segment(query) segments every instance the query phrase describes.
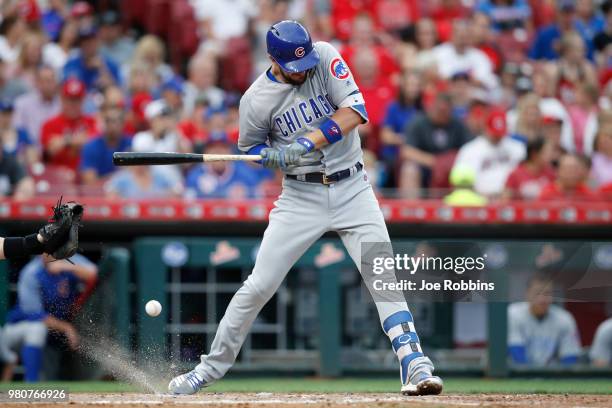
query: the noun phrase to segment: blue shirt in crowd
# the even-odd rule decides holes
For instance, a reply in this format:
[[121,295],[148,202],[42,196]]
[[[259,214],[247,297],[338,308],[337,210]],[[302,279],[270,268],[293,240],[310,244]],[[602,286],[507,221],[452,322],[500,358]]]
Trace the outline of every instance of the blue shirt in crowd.
[[225,173],[221,175],[216,174],[210,167],[201,165],[194,168],[188,173],[186,180],[187,195],[191,198],[224,198],[240,196],[247,198],[254,198],[256,195],[256,189],[263,179],[269,173],[265,173],[260,174],[246,164],[241,162],[229,163]]
[[[84,82],[88,90],[96,89],[95,88],[100,75],[100,70],[96,68],[90,68],[85,65],[85,62],[80,53],[79,53],[67,61],[64,67],[63,74],[64,79],[71,77],[75,77]],[[103,55],[99,55],[102,61],[113,78],[116,84],[120,84],[120,71],[116,63]]]
[[114,146],[109,146],[106,140],[102,135],[84,144],[81,153],[80,171],[91,170],[95,170],[99,177],[103,177],[115,171],[112,159],[114,152],[130,150],[131,140],[126,136],[122,137],[119,141],[118,145]]
[[[529,58],[539,60],[555,60],[559,58],[558,48],[562,35],[560,28],[555,24],[553,24],[540,29],[537,33],[536,37],[528,54]],[[593,45],[592,38],[587,38],[585,31],[580,31],[577,26],[578,31],[584,40],[587,51],[587,58],[593,60]]]

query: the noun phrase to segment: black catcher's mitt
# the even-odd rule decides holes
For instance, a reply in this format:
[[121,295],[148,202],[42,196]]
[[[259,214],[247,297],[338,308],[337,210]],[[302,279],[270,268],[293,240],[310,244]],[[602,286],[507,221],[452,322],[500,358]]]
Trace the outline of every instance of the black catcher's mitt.
[[78,248],[78,230],[81,226],[81,220],[83,213],[83,206],[75,202],[62,203],[61,198],[53,209],[53,215],[49,223],[44,226],[39,230],[39,234],[43,237],[43,242],[44,252],[51,255],[56,259],[62,259],[69,258],[75,254]]

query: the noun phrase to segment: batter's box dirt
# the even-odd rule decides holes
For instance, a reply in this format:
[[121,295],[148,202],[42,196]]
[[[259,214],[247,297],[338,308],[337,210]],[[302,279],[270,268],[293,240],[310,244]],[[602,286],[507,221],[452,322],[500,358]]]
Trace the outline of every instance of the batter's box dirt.
[[[48,403],[32,404],[37,408],[82,407],[101,407],[133,408],[162,406],[166,407],[195,408],[207,407],[224,408],[313,408],[357,407],[392,408],[400,407],[429,408],[460,407],[523,407],[536,408],[599,407],[603,408],[612,407],[612,396],[604,395],[561,395],[523,394],[519,395],[499,394],[448,395],[424,397],[404,397],[398,394],[360,394],[356,393],[316,394],[292,393],[211,393],[202,392],[194,396],[176,396],[130,393],[78,393],[70,395],[70,401],[53,404]],[[26,404],[4,404],[5,408],[23,408]]]

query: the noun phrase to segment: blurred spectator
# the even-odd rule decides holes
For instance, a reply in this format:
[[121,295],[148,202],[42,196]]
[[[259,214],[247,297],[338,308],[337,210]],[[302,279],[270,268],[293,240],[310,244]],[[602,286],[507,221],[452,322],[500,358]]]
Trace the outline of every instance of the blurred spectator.
[[457,150],[473,137],[463,123],[452,116],[452,103],[450,95],[446,93],[438,93],[433,101],[427,106],[425,115],[420,115],[410,122],[404,132],[406,144],[402,147],[401,156],[405,162],[401,169],[400,188],[403,194],[413,195],[415,190],[428,185],[432,170],[436,163],[436,156],[453,150]]
[[382,125],[381,136],[382,147],[381,155],[383,159],[391,169],[395,169],[399,156],[400,149],[404,142],[404,138],[403,133],[407,126],[418,114],[422,112],[422,103],[420,77],[418,73],[413,71],[405,71],[402,76],[400,82],[400,87],[397,100],[388,105]]
[[182,184],[175,178],[169,175],[168,172],[162,170],[162,166],[133,166],[120,170],[114,173],[104,186],[107,198],[112,199],[134,199],[138,200],[155,199],[166,199],[179,197],[183,190]]
[[[203,198],[207,199],[216,198],[240,199],[255,198],[260,179],[256,173],[256,169],[243,162],[215,162],[204,165],[197,165],[189,171],[186,177],[186,190],[185,197],[190,198]],[[224,132],[217,131],[210,134],[205,149],[205,154],[229,154],[233,152],[232,146]]]
[[565,107],[557,97],[556,78],[554,73],[549,66],[546,68],[535,69],[532,78],[534,91],[540,98],[540,112],[544,121],[550,123],[560,121],[559,138],[559,143],[566,151],[574,151],[575,147],[573,141],[573,132],[569,115]]
[[10,79],[7,77],[8,73],[8,68],[1,56],[0,57],[0,99],[13,101],[19,96],[29,91],[27,83],[20,78],[16,78]]
[[496,38],[491,27],[491,21],[488,15],[481,13],[475,13],[470,20],[471,40],[472,45],[484,53],[488,58],[493,67],[493,71],[497,73],[501,71],[503,63],[503,56],[501,51],[495,42]]
[[612,1],[606,0],[602,5],[602,10],[605,16],[605,23],[602,29],[597,32],[593,40],[594,47],[597,52],[596,55],[596,61],[598,66],[604,68],[608,67],[612,57],[612,47],[609,46],[612,44]]
[[[373,149],[377,149],[378,135],[378,129],[382,124],[384,117],[386,108],[395,96],[395,88],[391,82],[389,77],[379,75],[380,67],[380,62],[373,48],[359,48],[353,56],[353,61],[352,72],[354,73],[355,79],[364,98],[368,111],[369,123],[360,127],[362,137],[366,137],[366,144]],[[368,135],[373,135],[374,138],[367,140]]]
[[544,139],[540,137],[536,137],[527,142],[526,152],[526,159],[517,166],[510,174],[507,179],[505,186],[504,197],[510,199],[534,200],[540,197],[542,189],[547,185],[553,182],[555,178],[555,172],[551,164],[550,146],[545,143]]
[[595,145],[595,150],[592,156],[592,163],[591,176],[597,187],[612,185],[612,124],[608,124],[598,129]]
[[605,27],[606,21],[595,5],[593,0],[576,0],[576,18],[574,23],[576,29],[586,40],[590,44],[592,44],[597,33],[601,32]]
[[590,190],[586,183],[590,171],[591,163],[590,159],[586,156],[575,154],[566,154],[561,157],[558,167],[557,179],[543,188],[539,198],[541,200],[557,201],[570,199],[575,200],[587,200],[595,198],[595,194]]
[[146,95],[150,98],[153,98],[153,93],[159,89],[159,79],[156,75],[151,65],[143,61],[134,61],[129,68],[129,76],[127,79],[127,94],[134,99],[138,96],[142,95]]
[[86,91],[84,83],[77,79],[72,78],[65,81],[62,87],[61,112],[44,123],[41,130],[41,143],[45,152],[46,162],[56,165],[68,167],[76,171],[79,165],[81,148],[96,132],[96,126],[94,118],[84,115],[82,111],[82,104]]
[[[176,119],[173,117],[172,112],[163,100],[157,100],[148,104],[145,109],[145,116],[148,121],[150,126],[149,130],[139,132],[133,137],[132,146],[134,151],[145,152],[188,152],[191,150],[188,141],[181,137],[176,128]],[[163,166],[158,172],[165,173],[170,177],[177,180],[181,179],[181,173],[178,166]]]
[[[532,59],[541,60],[554,60],[558,58],[560,54],[560,46],[559,42],[562,36],[570,32],[574,32],[576,12],[575,0],[557,0],[556,5],[555,23],[539,29],[528,56]],[[588,38],[584,37],[581,32],[587,47],[587,54],[589,58],[591,57],[590,42]]]
[[495,197],[502,194],[508,176],[512,171],[525,156],[525,145],[507,136],[506,112],[499,109],[492,109],[487,118],[487,124],[485,133],[462,146],[457,155],[454,166],[469,167],[475,171],[475,177],[474,188],[477,193],[490,197]]
[[191,115],[183,120],[178,124],[178,130],[182,136],[191,142],[195,146],[202,146],[205,140],[208,136],[208,132],[206,120],[207,110],[209,105],[208,100],[204,97],[200,97],[196,99]]
[[529,23],[531,16],[531,8],[527,0],[481,0],[477,7],[477,11],[484,14],[492,20],[494,30],[503,31],[521,28],[529,28]]
[[538,367],[546,366],[557,362],[566,365],[575,364],[581,351],[580,346],[580,340],[575,320],[571,314],[557,305],[552,305],[553,282],[551,278],[541,273],[533,274],[529,281],[526,294],[527,302],[519,302],[511,304],[508,308],[508,349],[511,360],[515,363]]
[[204,45],[217,52],[222,51],[223,42],[231,38],[244,36],[247,32],[250,22],[258,13],[257,7],[255,2],[251,0],[241,0],[226,2],[220,2],[213,0],[192,0],[197,20],[200,22],[201,32],[201,36],[204,40]]
[[12,78],[20,78],[27,86],[29,91],[35,87],[35,78],[37,69],[47,61],[43,61],[43,48],[45,41],[45,39],[42,34],[34,32],[29,32],[24,36],[19,53],[14,65],[12,65],[7,77]]
[[58,92],[57,76],[52,68],[44,65],[36,69],[35,86],[33,91],[19,97],[15,101],[15,114],[13,118],[13,125],[18,128],[26,129],[33,142],[37,144],[40,142],[40,131],[43,124],[52,117],[58,114],[60,110],[60,100]]
[[97,27],[93,26],[80,27],[78,34],[79,48],[77,52],[69,58],[64,67],[63,72],[64,78],[76,77],[84,83],[88,91],[97,90],[101,90],[110,85],[119,83],[120,75],[119,69],[115,62],[102,54],[98,37]]
[[450,183],[454,190],[449,194],[445,196],[443,200],[445,204],[452,206],[473,207],[477,207],[486,205],[488,201],[486,197],[474,191],[474,184],[476,180],[476,174],[473,168],[459,165],[453,168],[450,174]]
[[420,5],[420,0],[379,0],[375,2],[374,12],[381,29],[387,32],[392,32],[406,27],[419,20],[421,16]]
[[468,22],[465,20],[456,20],[453,24],[453,33],[451,41],[434,47],[433,53],[441,76],[446,79],[451,78],[455,74],[464,72],[469,74],[471,80],[491,90],[497,87],[498,81],[493,71],[493,66],[486,54],[470,45],[471,40]]
[[563,122],[558,117],[550,116],[543,116],[541,124],[542,134],[549,149],[553,166],[557,167],[562,156],[568,152],[561,144],[561,138]]
[[450,39],[453,28],[453,23],[457,20],[467,18],[472,12],[468,5],[464,5],[463,0],[431,0],[429,5],[430,11],[430,16],[435,23],[438,35],[442,41],[447,41]]
[[597,82],[597,77],[594,69],[590,61],[585,58],[585,48],[583,39],[575,32],[565,33],[561,39],[559,48],[560,58],[555,65],[552,66],[556,83],[557,95],[561,102],[567,105],[572,104],[576,102],[576,92],[579,86],[586,84],[594,86]]
[[592,344],[590,350],[590,354],[589,354],[591,362],[594,366],[601,367],[609,367],[612,363],[612,317],[600,324],[597,330]]
[[[139,41],[137,42],[133,57],[130,63],[132,65],[138,64],[150,67],[151,71],[155,76],[155,83],[159,84],[170,79],[174,76],[174,73],[169,65],[164,62],[166,50],[163,43],[157,36],[148,34],[141,37]],[[129,66],[126,64],[127,60],[119,61],[124,63],[123,72],[128,72]],[[123,75],[125,78],[127,75]]]
[[61,75],[65,64],[77,44],[79,37],[79,31],[77,23],[72,21],[66,21],[63,25],[59,34],[59,38],[57,43],[52,42],[45,44],[43,51],[44,55],[44,60],[57,71],[58,74]]
[[109,107],[102,111],[102,117],[103,121],[102,134],[84,145],[81,153],[80,172],[81,181],[86,184],[95,184],[107,177],[116,170],[112,160],[113,153],[119,151],[126,151],[130,150],[131,140],[124,133],[124,112],[119,109]]
[[95,20],[94,11],[92,7],[88,2],[84,1],[75,1],[70,10],[70,19],[76,22],[79,29],[93,26],[95,24]]
[[184,92],[184,83],[183,79],[179,76],[175,76],[163,83],[161,89],[161,96],[165,103],[171,110],[177,119],[180,119],[182,116],[183,96]]
[[571,121],[574,139],[575,151],[579,153],[587,153],[587,144],[592,146],[598,124],[598,105],[597,105],[599,93],[597,88],[594,84],[586,82],[577,84],[575,103],[571,104],[567,108]]
[[106,11],[100,16],[99,20],[100,28],[99,35],[101,43],[101,53],[111,60],[119,64],[124,61],[129,61],[134,53],[135,47],[135,42],[131,37],[125,34],[117,11]]
[[[23,166],[17,159],[15,155],[6,154],[2,145],[0,151],[0,197],[11,197],[18,201],[32,197],[34,193],[34,182],[27,174],[26,170]],[[0,144],[4,141],[0,140]]]
[[13,118],[14,106],[10,101],[0,101],[0,136],[3,150],[5,154],[14,156],[21,163],[29,166],[40,161],[38,148],[33,143],[27,131],[23,128],[15,127]]
[[222,106],[225,96],[224,91],[216,86],[217,80],[217,60],[211,53],[197,53],[191,59],[189,63],[188,70],[189,79],[184,88],[184,116],[187,117],[191,115],[197,98],[205,98],[208,102],[210,106],[216,109]]
[[430,69],[437,73],[436,61],[433,52],[434,47],[438,44],[438,37],[435,24],[430,18],[422,18],[415,23],[414,28],[414,38],[409,42],[403,45],[403,48],[400,48],[400,54],[398,57],[400,64],[403,70],[412,70],[416,69],[421,70]]
[[535,140],[539,134],[540,128],[542,123],[542,119],[539,105],[540,103],[540,99],[535,93],[529,93],[522,96],[518,101],[516,109],[516,112],[509,113],[508,117],[515,118],[515,125],[513,131],[510,132],[512,138],[523,143],[527,144],[531,141]]
[[69,12],[67,7],[66,0],[49,0],[46,10],[42,13],[42,25],[45,32],[52,42],[58,41],[62,27],[65,23],[65,19]]
[[26,33],[27,29],[25,22],[21,16],[7,16],[0,22],[0,58],[7,63],[12,64],[16,62],[18,58],[21,44]]
[[345,60],[349,67],[353,67],[356,82],[361,85],[361,79],[357,70],[354,66],[356,65],[356,54],[363,50],[368,50],[375,54],[374,58],[377,62],[378,68],[376,71],[376,81],[381,82],[389,82],[394,83],[399,69],[393,55],[389,52],[388,48],[378,42],[374,25],[374,22],[369,14],[359,14],[354,18],[352,32],[349,43],[341,48],[341,55]]
[[78,333],[70,321],[73,316],[75,303],[79,295],[79,288],[82,283],[87,283],[97,280],[98,267],[82,255],[77,254],[70,258],[72,262],[62,260],[56,261],[44,256],[37,257],[31,261],[21,270],[17,287],[17,304],[8,312],[6,325],[3,330],[3,336],[9,347],[15,354],[13,359],[16,360],[16,352],[20,353],[22,363],[25,369],[24,378],[27,383],[39,381],[45,349],[48,331],[61,335],[63,340],[72,350],[76,350],[80,341]]

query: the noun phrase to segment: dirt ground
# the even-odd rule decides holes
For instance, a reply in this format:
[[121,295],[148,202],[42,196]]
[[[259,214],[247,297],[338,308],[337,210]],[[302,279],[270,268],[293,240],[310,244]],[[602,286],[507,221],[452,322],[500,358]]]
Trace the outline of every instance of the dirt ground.
[[[69,402],[47,403],[34,403],[37,408],[79,407],[83,406],[133,408],[163,406],[186,408],[196,407],[243,408],[269,408],[273,407],[288,408],[315,408],[354,407],[363,408],[367,407],[384,408],[409,407],[422,408],[463,407],[514,407],[547,408],[584,407],[612,407],[612,395],[534,395],[483,394],[465,395],[454,394],[431,397],[404,397],[398,394],[301,394],[257,393],[201,393],[195,396],[176,396],[129,393],[104,394],[98,393],[76,393],[71,395]],[[1,406],[8,408],[24,408],[24,403],[6,403]]]

